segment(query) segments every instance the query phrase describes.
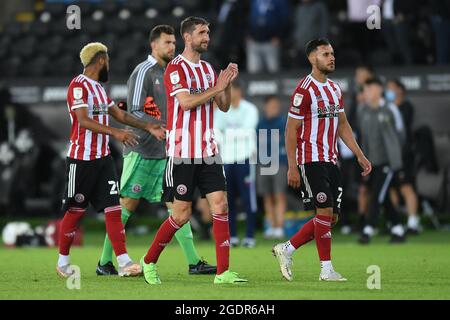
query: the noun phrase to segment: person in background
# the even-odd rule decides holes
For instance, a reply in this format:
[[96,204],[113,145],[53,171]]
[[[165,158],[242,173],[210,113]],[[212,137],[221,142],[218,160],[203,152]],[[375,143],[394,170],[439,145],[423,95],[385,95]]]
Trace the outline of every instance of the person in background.
[[377,228],[380,211],[383,205],[386,215],[392,226],[391,231],[391,243],[400,243],[405,241],[403,226],[400,224],[399,215],[392,203],[390,197],[386,195],[393,178],[394,172],[402,168],[401,144],[399,133],[396,128],[394,115],[382,96],[383,90],[383,83],[378,79],[374,78],[366,81],[364,88],[364,95],[366,103],[359,109],[358,117],[363,151],[366,153],[371,160],[373,165],[373,170],[367,182],[370,191],[369,202],[369,213],[366,217],[365,224],[358,243],[364,244],[368,244],[375,233],[376,226]]
[[411,65],[413,61],[412,51],[410,47],[410,43],[409,38],[411,31],[410,21],[412,20],[415,9],[416,11],[417,5],[416,0],[384,0],[382,10],[383,20],[381,30],[391,56],[393,58],[393,62],[397,62],[399,57],[401,62],[405,65]]
[[269,73],[275,73],[279,71],[280,67],[280,58],[281,42],[287,23],[289,15],[288,0],[251,0],[250,4],[249,27],[249,31],[246,48],[247,56],[247,71],[250,73],[258,73],[264,71],[264,63]]
[[450,64],[450,0],[430,0],[432,14],[431,15],[431,23],[435,34],[436,54],[436,64],[443,65]]
[[[414,120],[414,108],[410,101],[406,100],[406,87],[397,79],[392,79],[387,82],[385,97],[387,101],[394,104],[399,110],[404,125],[405,135],[405,139],[402,146],[402,150],[403,168],[395,174],[394,180],[394,184],[398,189],[405,202],[408,215],[407,230],[407,234],[418,234],[420,227],[420,219],[417,213],[418,207],[418,201],[414,186],[415,181],[414,162],[415,155],[414,148],[413,124]],[[391,197],[397,208],[399,203],[398,194],[394,188],[391,192]]]
[[328,10],[324,2],[316,0],[299,0],[294,11],[294,27],[293,34],[294,42],[297,46],[297,50],[299,55],[304,57],[306,62],[306,57],[303,50],[303,45],[312,39],[319,38],[323,38],[328,36],[329,24],[329,17]]
[[[355,72],[350,89],[350,108],[345,108],[346,115],[356,137],[356,140],[360,142],[360,131],[357,116],[359,108],[364,104],[364,93],[363,95],[364,84],[366,81],[375,77],[375,71],[369,64],[360,64],[355,68]],[[362,228],[368,212],[369,199],[368,198],[368,188],[365,180],[357,173],[356,178],[358,180],[359,184],[357,200],[357,208],[359,219],[357,228]],[[348,233],[350,229],[346,228],[348,222],[344,216],[343,226],[344,228],[344,233]],[[354,171],[358,171],[360,167],[355,165]]]
[[[267,146],[267,157],[277,156],[271,154],[272,142],[279,144],[279,169],[277,173],[273,175],[262,175],[260,171],[257,177],[257,188],[258,192],[263,198],[265,215],[268,226],[264,234],[265,238],[278,239],[284,238],[284,216],[286,209],[287,162],[287,159],[284,139],[286,118],[281,112],[281,103],[279,98],[273,94],[265,98],[264,103],[264,113],[259,122],[257,129],[258,135],[262,135],[262,139],[258,139],[258,151],[261,145]],[[278,130],[278,139],[275,141],[273,136],[274,130]],[[267,133],[262,134],[260,130],[267,130]],[[260,162],[260,167],[265,166]]]
[[256,127],[258,123],[258,110],[256,106],[243,98],[241,86],[238,82],[233,82],[231,86],[231,105],[230,109],[226,114],[216,111],[214,114],[215,133],[219,144],[224,165],[225,174],[227,183],[227,192],[229,211],[230,237],[230,242],[231,246],[238,246],[240,243],[237,233],[237,216],[236,199],[240,198],[246,213],[246,235],[242,242],[242,246],[250,248],[254,247],[256,243],[254,235],[257,208],[255,183],[256,169],[251,160],[255,158],[257,150],[256,137]]

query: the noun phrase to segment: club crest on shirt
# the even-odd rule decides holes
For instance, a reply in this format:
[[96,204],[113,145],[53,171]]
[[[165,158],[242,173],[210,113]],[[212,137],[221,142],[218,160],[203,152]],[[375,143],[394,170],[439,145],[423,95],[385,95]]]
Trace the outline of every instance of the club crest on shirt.
[[73,95],[74,99],[81,99],[83,96],[83,92],[82,88],[78,87],[74,88],[73,89]]
[[170,73],[170,79],[172,84],[176,84],[180,81],[180,77],[178,71],[173,71],[175,72]]
[[212,79],[210,74],[206,74],[206,78],[208,82],[212,82]]
[[295,107],[299,107],[300,106],[304,96],[302,95],[303,94],[297,93],[294,95],[293,104]]

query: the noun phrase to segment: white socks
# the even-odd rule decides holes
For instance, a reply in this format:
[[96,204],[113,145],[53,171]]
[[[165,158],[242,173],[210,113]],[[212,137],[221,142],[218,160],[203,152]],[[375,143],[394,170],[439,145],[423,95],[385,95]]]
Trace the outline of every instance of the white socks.
[[117,255],[117,259],[119,267],[123,267],[127,265],[129,262],[133,262],[132,261],[128,254],[126,253],[123,254],[118,256]]
[[391,233],[397,236],[402,237],[404,234],[404,229],[402,225],[400,224],[397,225],[393,227],[392,226]]
[[284,237],[284,232],[283,228],[277,227],[279,228],[274,228],[272,232],[272,236],[275,238],[279,239]]
[[373,236],[375,232],[373,227],[369,225],[366,225],[363,230],[363,233],[369,236],[370,237],[372,237]]
[[407,227],[410,229],[417,230],[419,227],[419,217],[417,216],[409,216],[408,218]]
[[63,255],[59,254],[58,262],[57,263],[59,267],[62,267],[70,264],[70,255]]

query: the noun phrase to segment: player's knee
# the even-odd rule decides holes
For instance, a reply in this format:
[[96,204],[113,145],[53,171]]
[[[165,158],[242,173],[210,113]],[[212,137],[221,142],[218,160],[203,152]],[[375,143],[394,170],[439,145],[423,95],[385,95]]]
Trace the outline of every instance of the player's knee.
[[172,212],[172,216],[176,223],[180,226],[181,226],[188,222],[191,216],[192,211],[191,208],[191,203],[177,203],[173,205]]
[[188,222],[190,218],[191,215],[190,212],[178,212],[173,214],[172,213],[172,217],[178,226],[182,226]]
[[120,202],[121,206],[129,211],[133,212],[136,211],[137,207],[138,207],[139,201],[138,199],[134,199],[125,197],[121,197],[120,200]]
[[228,213],[228,203],[226,197],[224,197],[222,198],[216,199],[211,205],[211,211],[216,214],[221,214]]

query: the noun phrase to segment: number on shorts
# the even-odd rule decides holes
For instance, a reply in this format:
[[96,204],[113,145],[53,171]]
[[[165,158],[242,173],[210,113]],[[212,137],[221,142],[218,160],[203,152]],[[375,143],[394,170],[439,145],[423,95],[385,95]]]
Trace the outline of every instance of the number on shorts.
[[339,194],[337,198],[337,203],[338,201],[337,207],[340,208],[342,200],[341,198],[343,193],[343,189],[342,187],[338,187]]
[[115,195],[119,193],[119,182],[117,181],[108,181],[108,184],[112,185],[111,186],[110,195]]

